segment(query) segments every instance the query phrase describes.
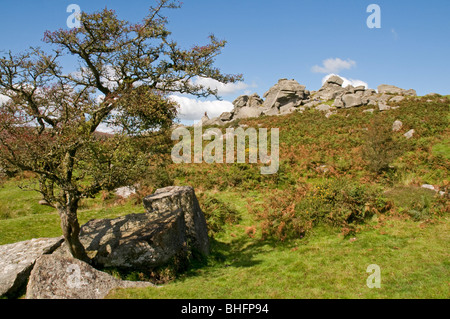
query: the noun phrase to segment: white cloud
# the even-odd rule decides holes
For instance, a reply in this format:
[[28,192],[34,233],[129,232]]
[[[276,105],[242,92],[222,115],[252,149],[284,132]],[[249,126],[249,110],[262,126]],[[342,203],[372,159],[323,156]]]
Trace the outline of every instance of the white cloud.
[[212,89],[217,89],[219,95],[229,95],[238,93],[238,92],[246,89],[250,86],[249,85],[243,82],[229,83],[225,84],[218,81],[210,78],[196,77],[192,82],[197,85],[202,85],[206,87],[208,87]]
[[3,95],[0,94],[0,105],[1,105],[6,102],[10,100],[11,99],[7,96]]
[[175,101],[180,105],[179,114],[179,119],[187,121],[196,121],[200,120],[203,116],[206,111],[210,119],[218,116],[225,112],[230,112],[234,107],[232,103],[228,101],[202,101],[186,97],[174,95],[171,95],[170,98]]
[[346,86],[351,85],[355,87],[360,86],[365,86],[366,90],[367,89],[369,88],[368,83],[365,82],[361,80],[355,79],[348,79],[346,78],[333,73],[329,74],[322,79],[322,85],[332,76],[338,75],[337,76],[344,80],[343,87],[348,87]]
[[339,58],[330,58],[323,61],[323,66],[320,66],[316,65],[312,67],[312,72],[317,73],[335,73],[339,72],[343,70],[350,69],[355,66],[356,66],[356,62],[352,60],[348,59],[345,61]]

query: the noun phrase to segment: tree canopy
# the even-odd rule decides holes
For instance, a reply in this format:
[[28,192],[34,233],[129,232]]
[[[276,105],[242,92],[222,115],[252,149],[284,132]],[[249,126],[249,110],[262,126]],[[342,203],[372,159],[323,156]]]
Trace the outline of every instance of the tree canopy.
[[[180,7],[177,3],[169,0],[159,0],[140,23],[132,23],[119,19],[115,11],[107,9],[94,13],[81,13],[79,28],[45,32],[43,41],[52,45],[54,49],[49,53],[37,47],[19,55],[4,51],[0,58],[0,94],[8,96],[10,100],[0,106],[0,166],[5,170],[31,171],[38,174],[40,183],[39,190],[45,199],[59,211],[64,236],[73,256],[82,259],[88,259],[78,238],[79,232],[77,213],[79,201],[83,198],[92,197],[103,189],[109,190],[131,184],[147,169],[151,159],[168,150],[167,132],[177,115],[177,104],[167,97],[173,93],[185,93],[200,97],[214,96],[219,98],[217,91],[192,80],[196,77],[211,78],[226,84],[242,80],[242,75],[226,75],[214,66],[215,58],[226,43],[211,35],[207,45],[183,49],[171,37],[171,32],[167,29],[168,21],[162,14],[164,10]],[[77,63],[76,71],[68,73],[61,67],[61,58],[68,55],[76,57]],[[114,134],[105,137],[97,132],[102,125],[114,130]]]

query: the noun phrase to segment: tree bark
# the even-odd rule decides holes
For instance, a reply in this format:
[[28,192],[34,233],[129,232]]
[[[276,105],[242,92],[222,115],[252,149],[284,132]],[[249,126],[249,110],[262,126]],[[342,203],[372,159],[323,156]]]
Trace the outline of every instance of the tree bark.
[[84,247],[79,239],[80,227],[77,216],[78,205],[76,201],[75,203],[71,203],[65,207],[61,207],[59,210],[59,213],[61,221],[61,226],[65,242],[70,252],[74,258],[90,263],[91,261],[87,255]]

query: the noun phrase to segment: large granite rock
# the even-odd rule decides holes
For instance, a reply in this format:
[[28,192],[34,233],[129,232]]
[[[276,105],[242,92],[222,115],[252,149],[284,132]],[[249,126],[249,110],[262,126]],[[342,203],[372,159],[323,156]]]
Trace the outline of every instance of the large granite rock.
[[335,99],[340,95],[346,92],[346,89],[342,87],[344,80],[341,78],[337,76],[332,76],[326,80],[322,87],[318,90],[314,96],[315,99],[324,100],[322,101],[327,101]]
[[344,94],[341,98],[345,108],[358,107],[363,105],[362,99],[361,96],[360,96],[355,93],[356,94]]
[[[194,191],[192,187],[169,187],[155,191],[154,195],[149,196],[144,199],[144,203],[147,213],[141,214],[133,214],[114,219],[106,219],[92,220],[81,227],[80,240],[95,264],[101,267],[116,267],[122,269],[130,269],[147,271],[167,264],[175,257],[181,262],[187,259],[192,252],[199,252],[205,255],[209,254],[209,240],[207,234],[207,227],[204,215],[200,208]],[[70,256],[64,243],[54,254],[66,257]]]
[[103,299],[112,289],[121,288],[138,288],[155,286],[148,282],[135,282],[119,280],[108,274],[97,270],[86,263],[70,257],[63,257],[55,255],[44,255],[38,259],[31,273],[27,288],[26,299]]
[[209,125],[210,118],[208,116],[206,112],[203,117],[202,117],[200,121],[193,125],[196,127],[200,126],[204,126]]
[[256,118],[262,115],[263,111],[262,108],[243,107],[236,111],[234,118],[235,120],[239,119]]
[[61,245],[63,241],[62,237],[58,238],[41,238],[10,244],[0,246],[0,297],[6,296],[7,297],[14,296],[21,288],[25,286],[31,271],[37,259],[43,255],[52,253],[55,249]]
[[304,85],[300,85],[297,81],[293,80],[284,79],[280,79],[276,85],[269,89],[263,96],[265,99],[263,106],[264,110],[264,114],[269,115],[276,115],[280,113],[280,109],[282,108],[283,113],[287,113],[287,111],[294,111],[297,107],[301,106],[303,100],[305,100],[309,97],[310,93]]
[[253,118],[261,116],[263,109],[262,110],[263,101],[256,93],[251,95],[244,95],[240,96],[233,102],[234,108],[233,114],[234,114],[233,118],[234,120],[238,119]]
[[143,201],[144,207],[149,213],[153,213],[157,215],[168,213],[174,214],[180,214],[183,216],[186,226],[186,235],[191,248],[205,255],[209,255],[210,249],[207,226],[205,217],[199,205],[194,189],[188,186],[171,186],[156,191],[154,195],[147,196]]

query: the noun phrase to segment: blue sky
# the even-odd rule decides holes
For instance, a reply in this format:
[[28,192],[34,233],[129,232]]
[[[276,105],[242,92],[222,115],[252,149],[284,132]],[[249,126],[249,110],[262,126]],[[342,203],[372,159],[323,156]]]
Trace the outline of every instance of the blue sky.
[[[234,86],[221,86],[223,104],[212,101],[197,101],[187,97],[179,98],[180,103],[185,104],[186,120],[193,120],[206,109],[218,113],[229,108],[231,103],[238,95],[255,92],[262,95],[281,78],[293,78],[311,90],[318,90],[321,86],[323,77],[330,73],[335,73],[350,80],[360,80],[374,88],[383,83],[395,85],[406,89],[415,88],[420,96],[432,92],[450,95],[450,0],[414,1],[408,0],[349,0],[343,1],[307,0],[185,0],[181,9],[166,11],[173,38],[186,47],[207,42],[207,36],[212,33],[221,39],[227,40],[228,44],[216,61],[217,65],[224,73],[243,73],[245,83]],[[120,18],[136,21],[142,20],[153,0],[30,0],[12,1],[0,0],[0,50],[23,51],[31,45],[38,46],[45,30],[67,28],[66,21],[69,15],[66,11],[68,4],[78,4],[83,11],[91,12],[106,7],[115,9]],[[365,11],[371,3],[379,5],[381,12],[381,29],[369,29],[365,22],[371,13]]]

